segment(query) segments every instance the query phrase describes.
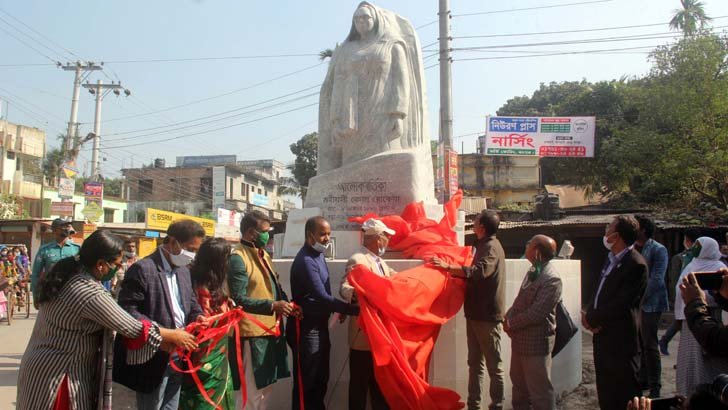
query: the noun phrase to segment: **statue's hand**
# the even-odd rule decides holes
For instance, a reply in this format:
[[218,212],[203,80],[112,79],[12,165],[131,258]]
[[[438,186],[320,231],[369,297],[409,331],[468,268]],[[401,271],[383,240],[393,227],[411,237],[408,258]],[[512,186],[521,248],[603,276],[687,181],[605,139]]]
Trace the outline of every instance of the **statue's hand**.
[[404,120],[403,116],[396,114],[392,114],[392,126],[390,136],[390,141],[401,138],[403,134]]

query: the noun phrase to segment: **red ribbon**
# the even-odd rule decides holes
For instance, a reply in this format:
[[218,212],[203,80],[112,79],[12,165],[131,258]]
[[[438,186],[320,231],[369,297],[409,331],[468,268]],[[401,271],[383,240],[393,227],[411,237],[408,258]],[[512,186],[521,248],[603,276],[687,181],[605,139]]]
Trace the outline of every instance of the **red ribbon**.
[[[242,351],[238,323],[246,318],[267,333],[278,338],[281,334],[280,327],[281,317],[277,317],[274,327],[269,328],[256,318],[244,311],[241,306],[227,312],[209,317],[205,322],[210,323],[215,323],[216,327],[210,327],[205,323],[193,322],[186,326],[185,330],[196,337],[198,346],[210,340],[208,347],[202,354],[207,355],[214,346],[230,333],[230,329],[234,329],[236,344],[237,361],[238,373],[240,377],[243,402],[243,409],[247,403],[247,386],[243,366]],[[197,374],[201,366],[194,367],[191,358],[193,351],[187,351],[178,347],[175,351],[180,359],[187,364],[188,369],[181,369],[170,357],[170,365],[176,372],[190,374],[203,398],[216,409],[220,409],[220,403],[224,397],[221,397],[220,401],[216,403],[209,396]],[[299,320],[296,320],[297,330],[299,326]],[[300,377],[300,360],[299,362],[299,379]]]

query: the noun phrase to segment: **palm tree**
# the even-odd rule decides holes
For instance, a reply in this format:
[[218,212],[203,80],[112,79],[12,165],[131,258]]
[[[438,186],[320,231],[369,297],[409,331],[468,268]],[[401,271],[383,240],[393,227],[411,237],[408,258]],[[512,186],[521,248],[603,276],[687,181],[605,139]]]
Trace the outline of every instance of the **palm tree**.
[[704,4],[698,0],[680,0],[683,8],[674,10],[674,15],[669,24],[670,28],[673,30],[681,30],[686,37],[695,34],[699,31],[704,29],[707,24],[711,19],[706,13],[704,9]]

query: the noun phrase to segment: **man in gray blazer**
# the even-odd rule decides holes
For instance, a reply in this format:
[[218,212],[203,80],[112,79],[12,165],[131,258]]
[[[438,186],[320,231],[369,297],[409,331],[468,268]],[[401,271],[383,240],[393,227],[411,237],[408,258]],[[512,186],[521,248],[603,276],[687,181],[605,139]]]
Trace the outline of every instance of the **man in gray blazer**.
[[562,296],[562,282],[551,262],[556,253],[556,242],[550,237],[543,235],[536,235],[527,244],[525,255],[532,265],[522,283],[521,287],[512,307],[505,314],[504,329],[511,339],[512,349],[510,375],[512,383],[512,403],[514,410],[528,409],[541,410],[552,410],[556,408],[554,392],[551,381],[551,354],[554,345],[556,324],[555,309]]

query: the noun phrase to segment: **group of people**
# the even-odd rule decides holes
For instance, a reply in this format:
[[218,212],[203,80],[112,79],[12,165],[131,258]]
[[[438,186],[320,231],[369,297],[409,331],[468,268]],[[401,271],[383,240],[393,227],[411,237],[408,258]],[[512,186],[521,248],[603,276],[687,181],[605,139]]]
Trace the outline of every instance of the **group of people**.
[[[582,326],[593,333],[594,357],[599,404],[601,409],[624,409],[626,402],[630,401],[630,408],[642,408],[634,398],[648,392],[641,403],[661,397],[661,354],[669,354],[667,345],[678,330],[681,334],[676,368],[677,394],[685,399],[698,393],[695,403],[704,399],[700,397],[701,387],[728,371],[728,361],[725,354],[717,355],[706,350],[693,325],[685,321],[694,309],[696,300],[701,300],[705,309],[716,323],[720,323],[720,293],[701,291],[693,273],[726,269],[716,239],[700,236],[696,230],[685,231],[684,251],[669,262],[667,249],[652,238],[655,228],[654,222],[646,215],[631,216],[618,216],[606,229],[603,242],[609,253],[600,275],[598,284],[582,316]],[[675,287],[674,298],[675,322],[658,341],[658,329],[662,314],[670,309],[668,287]],[[669,264],[671,273],[666,278]]]
[[[94,231],[80,248],[68,240],[72,228],[64,221],[53,222],[55,241],[40,248],[33,267],[33,295],[40,312],[21,364],[17,401],[19,409],[111,408],[111,381],[135,390],[137,409],[188,409],[241,407],[242,389],[247,391],[247,409],[267,409],[274,382],[293,375],[292,408],[323,409],[329,377],[330,338],[328,325],[333,312],[343,321],[359,313],[357,294],[346,275],[338,287],[339,298],[333,296],[330,272],[324,255],[331,241],[331,227],[324,217],[312,217],[305,224],[305,243],[291,265],[291,298],[284,292],[266,247],[270,238],[271,220],[261,212],[251,211],[242,218],[240,244],[233,246],[219,238],[205,239],[205,230],[191,219],[172,222],[160,247],[148,257],[137,259],[133,242],[123,240],[106,231]],[[536,235],[526,244],[525,257],[530,263],[512,306],[505,308],[505,251],[496,236],[500,222],[497,212],[485,210],[474,219],[475,253],[470,266],[452,265],[434,256],[427,264],[465,282],[464,310],[466,319],[469,375],[467,409],[481,409],[483,373],[489,372],[490,409],[504,408],[504,370],[501,349],[503,331],[511,338],[512,405],[514,409],[556,409],[550,365],[555,342],[557,305],[562,301],[562,282],[552,260],[556,257],[557,241],[545,235]],[[601,409],[624,409],[628,401],[648,389],[652,398],[660,395],[660,357],[657,330],[661,314],[669,308],[665,277],[668,265],[666,248],[652,239],[655,224],[647,217],[618,216],[606,228],[603,242],[609,253],[592,298],[582,313],[582,326],[592,332],[599,401]],[[728,304],[728,279],[724,291],[710,295],[700,291],[690,271],[719,269],[721,255],[714,239],[702,237],[690,240],[678,286],[675,311],[684,312],[678,363],[678,389],[685,397],[719,373],[728,372],[722,361],[703,354],[701,348],[728,350],[720,343],[727,337],[709,332],[717,324],[707,307]],[[355,318],[349,320],[349,409],[364,409],[369,398],[372,410],[389,408],[374,375],[374,364],[366,334]],[[385,278],[395,274],[382,257],[395,231],[376,218],[362,224],[362,246],[346,263],[347,272],[360,265]],[[215,329],[226,313],[241,306],[247,316],[234,333],[199,344],[196,337],[184,330],[191,323]],[[98,364],[99,352],[114,339],[112,331],[117,335],[107,356],[107,372]],[[195,379],[187,373],[190,359],[195,372]]]
[[[0,279],[5,285],[0,287],[0,320],[5,319],[8,314],[8,299],[5,294],[5,287],[9,288],[8,292],[15,292],[9,296],[15,298],[19,307],[24,307],[25,299],[22,293],[28,290],[23,281],[27,278],[30,266],[27,249],[24,245],[8,247],[0,244]],[[10,282],[15,283],[24,283],[20,286],[10,287]]]

